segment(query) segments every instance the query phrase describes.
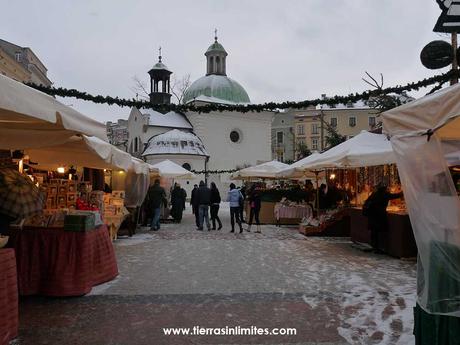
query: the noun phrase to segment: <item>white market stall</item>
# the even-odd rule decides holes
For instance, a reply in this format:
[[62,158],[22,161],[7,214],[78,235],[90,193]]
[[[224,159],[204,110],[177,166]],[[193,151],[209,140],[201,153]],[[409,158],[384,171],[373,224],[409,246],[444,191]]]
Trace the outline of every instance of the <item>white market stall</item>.
[[161,177],[165,178],[176,179],[192,179],[196,178],[196,175],[188,170],[177,164],[169,160],[165,160],[161,162],[149,166],[153,168],[157,169]]
[[64,105],[52,97],[0,74],[0,149],[9,150],[15,150],[29,148],[45,147],[63,143],[76,134],[84,134],[106,140],[106,129],[105,125],[82,114],[70,107]]
[[382,115],[384,130],[390,137],[395,154],[407,206],[419,251],[418,262],[418,276],[417,303],[427,313],[460,317],[460,201],[445,156],[445,146],[460,147],[460,83],[415,101],[388,111]]
[[315,176],[316,175],[307,169],[311,164],[311,163],[316,161],[322,154],[316,152],[290,165],[276,174],[276,177],[281,178],[285,178],[298,179]]
[[269,162],[264,163],[254,166],[242,169],[232,174],[231,178],[236,180],[237,179],[243,180],[258,179],[276,179],[278,174],[281,170],[285,169],[290,165],[274,160]]

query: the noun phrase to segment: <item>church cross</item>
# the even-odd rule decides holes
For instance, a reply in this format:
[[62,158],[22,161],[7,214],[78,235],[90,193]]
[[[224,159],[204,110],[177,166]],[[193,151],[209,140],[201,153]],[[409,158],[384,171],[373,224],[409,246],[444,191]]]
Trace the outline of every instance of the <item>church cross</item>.
[[214,31],[215,35],[215,41],[217,42],[218,39],[217,34],[217,27]]

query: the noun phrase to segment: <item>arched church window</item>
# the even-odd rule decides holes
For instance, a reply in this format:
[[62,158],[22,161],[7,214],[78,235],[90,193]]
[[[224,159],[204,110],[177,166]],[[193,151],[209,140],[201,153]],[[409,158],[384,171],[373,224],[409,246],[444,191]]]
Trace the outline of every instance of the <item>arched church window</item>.
[[207,73],[213,73],[214,62],[214,58],[212,57],[210,57],[209,68],[209,72]]
[[136,137],[134,141],[134,152],[138,152],[139,147],[138,138]]
[[184,163],[182,166],[183,168],[189,171],[191,171],[191,165],[188,163]]

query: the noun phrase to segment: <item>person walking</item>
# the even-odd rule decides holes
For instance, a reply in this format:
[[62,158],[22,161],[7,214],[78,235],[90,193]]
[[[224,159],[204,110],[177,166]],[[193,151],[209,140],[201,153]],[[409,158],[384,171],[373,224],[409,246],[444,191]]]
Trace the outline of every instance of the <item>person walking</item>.
[[198,190],[198,186],[199,185],[195,184],[193,189],[191,193],[191,197],[190,204],[192,207],[192,211],[195,217],[196,228],[197,227],[198,229],[200,227],[199,218],[199,207],[197,194]]
[[245,223],[244,212],[244,208],[246,197],[246,188],[243,184],[239,189],[240,192],[242,196],[242,200],[240,200],[240,219],[241,223]]
[[235,225],[235,218],[240,229],[240,233],[244,232],[243,231],[243,230],[240,218],[240,209],[241,201],[243,197],[240,192],[236,187],[234,183],[230,183],[230,189],[228,193],[227,200],[230,204],[230,211],[231,225],[232,229],[231,231],[233,234]]
[[364,203],[363,208],[363,215],[368,216],[368,226],[371,233],[371,242],[374,252],[378,253],[382,253],[379,238],[380,234],[388,231],[387,207],[390,200],[396,199],[402,197],[402,192],[398,193],[390,193],[386,185],[382,183],[378,185],[375,190]]
[[199,225],[198,230],[202,231],[203,229],[204,222],[206,222],[206,226],[208,231],[212,230],[211,229],[209,217],[209,207],[211,203],[211,190],[205,185],[204,181],[200,181],[199,186],[197,193],[197,198],[199,218]]
[[222,229],[222,223],[218,215],[221,199],[219,191],[215,183],[213,181],[211,184],[211,205],[210,209],[212,225],[212,229],[216,231],[216,219],[218,223],[218,227],[217,231]]
[[179,183],[175,183],[174,187],[171,193],[171,204],[172,206],[171,211],[171,215],[176,223],[180,223],[182,219],[185,201],[184,198],[183,190],[180,185]]
[[153,210],[153,217],[151,225],[151,230],[156,231],[160,229],[161,206],[166,203],[166,194],[164,189],[160,186],[160,182],[157,178],[154,182],[154,185],[149,188],[148,193],[149,209]]
[[253,220],[254,217],[255,219],[257,228],[256,233],[261,233],[260,228],[260,223],[259,216],[261,208],[261,197],[260,192],[257,188],[256,185],[252,185],[249,192],[248,197],[249,204],[250,206],[250,213],[248,226],[247,231],[249,232],[251,228]]

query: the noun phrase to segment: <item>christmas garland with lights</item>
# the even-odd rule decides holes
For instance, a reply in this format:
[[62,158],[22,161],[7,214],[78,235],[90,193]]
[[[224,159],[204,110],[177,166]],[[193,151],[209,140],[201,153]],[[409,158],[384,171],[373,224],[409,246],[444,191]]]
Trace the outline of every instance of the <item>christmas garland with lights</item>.
[[99,104],[117,105],[121,107],[127,107],[148,108],[163,112],[173,111],[178,112],[191,112],[204,113],[230,111],[243,113],[252,112],[272,111],[283,109],[302,109],[311,106],[316,106],[322,104],[329,105],[353,103],[358,101],[390,94],[401,94],[402,92],[415,91],[434,84],[438,84],[434,90],[438,89],[445,83],[455,76],[459,76],[459,72],[451,70],[443,74],[424,79],[417,82],[409,83],[403,86],[397,86],[365,91],[361,93],[350,94],[347,96],[337,96],[321,99],[306,100],[298,102],[292,102],[288,101],[279,103],[271,102],[260,104],[234,105],[214,104],[209,104],[201,106],[197,106],[193,104],[153,104],[147,101],[141,101],[134,99],[124,99],[117,97],[105,96],[99,95],[95,96],[88,93],[72,89],[49,87],[32,83],[25,83],[29,86],[52,96],[71,97]]
[[198,170],[200,171],[195,170],[191,170],[192,173],[197,174],[207,174],[205,175],[212,174],[230,174],[240,170],[238,169],[232,169],[230,170]]

